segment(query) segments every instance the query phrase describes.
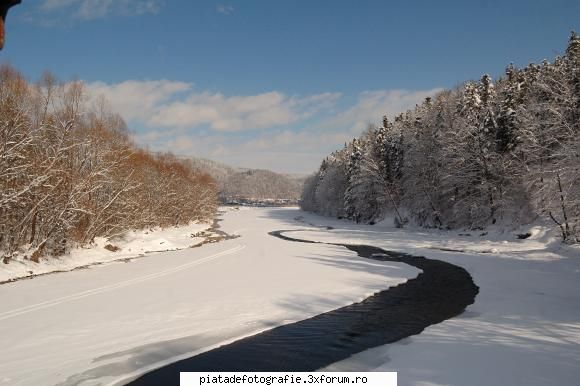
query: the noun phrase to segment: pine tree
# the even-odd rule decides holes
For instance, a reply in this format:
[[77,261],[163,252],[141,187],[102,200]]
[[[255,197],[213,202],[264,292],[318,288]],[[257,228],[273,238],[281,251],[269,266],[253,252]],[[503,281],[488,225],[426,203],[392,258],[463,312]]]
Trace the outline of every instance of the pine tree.
[[441,192],[442,146],[440,133],[444,126],[442,95],[434,105],[431,98],[427,98],[417,111],[413,135],[408,137],[407,151],[404,160],[404,168],[402,181],[405,207],[419,225],[431,227],[443,227],[441,207]]
[[[324,211],[332,212],[332,206],[344,208],[349,218],[358,221],[368,221],[381,213],[396,211],[399,222],[403,222],[401,214],[407,213],[422,226],[483,228],[499,220],[505,226],[510,219],[516,225],[531,221],[537,214],[552,219],[561,231],[563,240],[567,242],[580,242],[580,38],[573,32],[564,56],[555,58],[554,63],[531,64],[520,70],[509,64],[505,75],[495,82],[486,74],[477,82],[468,82],[463,87],[442,92],[410,110],[397,115],[393,122],[383,116],[381,127],[368,131],[348,145],[340,163],[329,162],[325,173],[323,195],[330,205]],[[331,205],[337,191],[342,192],[342,199]]]
[[399,209],[401,192],[401,181],[403,170],[404,151],[403,146],[403,132],[401,128],[405,119],[401,116],[395,118],[395,124],[391,123],[385,115],[382,127],[377,130],[374,140],[374,144],[372,152],[376,160],[377,178],[384,196],[385,206],[395,212],[397,224],[402,226],[406,223],[406,219],[402,216]]
[[570,74],[570,83],[571,83],[574,96],[574,103],[575,107],[572,119],[575,123],[576,129],[580,128],[580,36],[573,31],[572,31],[566,51],[566,55],[567,63],[569,67],[567,72]]
[[511,63],[505,71],[506,75],[505,85],[500,95],[499,112],[497,122],[497,132],[496,134],[497,148],[498,153],[505,153],[514,149],[518,144],[520,139],[518,135],[518,123],[517,111],[523,102],[522,93],[522,84],[521,77],[518,70]]
[[344,197],[344,209],[346,217],[357,222],[360,222],[360,214],[357,207],[357,196],[358,181],[360,170],[360,165],[362,158],[361,150],[357,140],[355,137],[350,146],[350,153],[348,158],[347,171],[347,186]]
[[496,223],[496,213],[499,207],[497,169],[496,171],[497,158],[495,152],[496,123],[494,110],[495,106],[495,91],[489,75],[484,75],[478,84],[469,82],[464,87],[457,109],[458,113],[457,117],[462,127],[456,138],[457,143],[452,146],[452,151],[449,156],[456,171],[453,178],[455,187],[454,199],[455,211],[458,215],[455,220],[459,223],[467,223],[469,227],[481,228],[489,223]]

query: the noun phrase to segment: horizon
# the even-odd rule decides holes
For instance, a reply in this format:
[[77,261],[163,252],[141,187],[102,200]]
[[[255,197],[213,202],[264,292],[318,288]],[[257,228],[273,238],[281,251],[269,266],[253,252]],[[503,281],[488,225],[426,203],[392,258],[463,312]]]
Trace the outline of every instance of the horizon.
[[388,4],[376,1],[353,4],[347,1],[274,3],[255,1],[210,1],[193,4],[185,1],[125,0],[117,2],[78,0],[45,0],[37,2],[26,1],[11,10],[7,23],[7,40],[0,62],[10,63],[30,80],[37,80],[46,69],[64,81],[77,78],[85,82],[91,96],[105,95],[113,109],[123,116],[139,145],[155,151],[170,151],[180,156],[204,158],[235,167],[272,170],[281,173],[303,175],[313,173],[326,155],[361,133],[371,123],[379,123],[383,114],[392,116],[413,107],[427,96],[489,73],[495,80],[510,62],[519,67],[546,59],[551,60],[565,49],[570,30],[579,30],[580,23],[574,16],[580,13],[580,4],[568,0],[536,5],[519,2],[480,1],[472,4],[452,2],[441,5],[422,1],[411,4]]

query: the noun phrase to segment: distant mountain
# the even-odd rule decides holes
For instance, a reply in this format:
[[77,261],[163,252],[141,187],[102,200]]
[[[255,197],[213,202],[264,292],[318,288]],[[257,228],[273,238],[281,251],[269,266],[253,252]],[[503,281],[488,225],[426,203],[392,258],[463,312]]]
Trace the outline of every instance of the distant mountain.
[[288,200],[295,202],[298,200],[302,191],[305,177],[299,175],[283,174],[261,169],[251,169],[235,168],[225,164],[210,160],[198,158],[193,158],[192,161],[194,168],[209,174],[217,181],[221,200],[225,202],[236,200],[265,200],[269,199],[280,200]]

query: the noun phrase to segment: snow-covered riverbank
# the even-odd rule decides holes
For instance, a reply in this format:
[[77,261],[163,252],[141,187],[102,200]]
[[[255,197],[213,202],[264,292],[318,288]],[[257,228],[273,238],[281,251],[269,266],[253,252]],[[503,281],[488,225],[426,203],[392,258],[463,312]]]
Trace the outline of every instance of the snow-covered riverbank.
[[[325,370],[348,371],[399,371],[399,386],[479,385],[540,386],[548,385],[561,386],[576,386],[580,377],[580,285],[580,250],[576,247],[567,247],[545,235],[538,234],[527,240],[519,240],[512,234],[460,236],[459,232],[411,231],[385,227],[367,226],[301,213],[303,222],[337,229],[300,232],[302,238],[328,242],[347,242],[373,245],[389,250],[400,251],[446,261],[465,268],[473,277],[480,290],[475,302],[464,314],[428,328],[419,335],[408,338],[396,343],[371,349],[329,367]],[[447,250],[464,251],[459,253]]]
[[141,257],[149,253],[178,250],[188,248],[204,241],[205,237],[204,233],[210,228],[211,224],[193,222],[187,225],[165,228],[156,227],[152,229],[129,231],[122,237],[118,237],[113,240],[109,240],[103,237],[96,238],[94,243],[86,246],[74,248],[64,256],[56,257],[44,257],[37,263],[21,258],[17,255],[6,264],[0,264],[0,282],[12,281],[24,278],[56,272],[68,271],[98,264],[103,264]]
[[513,235],[461,236],[457,233],[394,229],[387,226],[363,226],[304,213],[294,208],[246,208],[227,212],[221,225],[224,231],[241,237],[197,248],[149,255],[126,264],[112,264],[1,285],[0,323],[5,328],[0,337],[0,385],[77,385],[120,384],[146,371],[276,326],[304,319],[360,300],[373,293],[416,276],[418,271],[404,264],[384,263],[360,258],[343,248],[320,244],[292,243],[269,236],[268,232],[281,229],[311,229],[300,233],[301,238],[322,241],[373,245],[389,250],[400,251],[446,261],[467,269],[481,290],[474,303],[460,316],[429,327],[420,334],[396,343],[371,349],[328,367],[329,370],[369,370],[398,371],[400,386],[469,385],[576,385],[580,375],[580,260],[578,248],[564,247],[538,234],[527,240],[517,240]]
[[276,326],[304,319],[363,299],[373,293],[416,276],[420,271],[403,264],[372,261],[361,258],[341,247],[291,243],[268,236],[270,230],[304,228],[303,224],[293,220],[299,213],[297,209],[258,208],[227,212],[221,225],[224,231],[241,237],[197,248],[149,255],[126,264],[113,264],[55,275],[48,275],[0,286],[0,321],[6,333],[0,335],[0,385],[90,385],[120,382],[155,367]]

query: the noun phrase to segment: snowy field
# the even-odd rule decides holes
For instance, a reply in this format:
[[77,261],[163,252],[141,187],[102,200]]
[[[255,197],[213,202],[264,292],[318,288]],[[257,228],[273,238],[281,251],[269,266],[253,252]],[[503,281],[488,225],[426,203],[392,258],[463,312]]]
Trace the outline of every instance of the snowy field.
[[227,212],[221,225],[224,231],[241,237],[196,248],[147,255],[127,263],[120,262],[22,280],[0,286],[0,325],[4,328],[0,340],[0,385],[98,385],[121,384],[143,372],[173,361],[276,326],[304,319],[360,300],[378,291],[400,283],[419,274],[418,270],[400,263],[382,263],[361,258],[341,247],[288,242],[268,235],[271,230],[304,228],[304,224],[293,219],[301,213],[296,209],[255,208]]

